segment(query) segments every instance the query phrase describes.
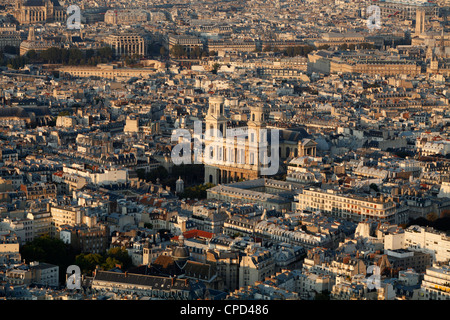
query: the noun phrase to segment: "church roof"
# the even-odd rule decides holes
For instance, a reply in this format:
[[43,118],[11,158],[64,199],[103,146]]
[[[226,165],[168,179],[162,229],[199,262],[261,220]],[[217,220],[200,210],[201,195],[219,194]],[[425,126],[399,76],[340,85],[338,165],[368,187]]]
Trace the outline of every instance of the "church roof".
[[2,107],[4,108],[0,108],[0,118],[16,117],[21,118],[28,118],[29,116],[28,114],[23,108],[19,107]]
[[55,6],[61,6],[58,0],[26,0],[23,5],[24,6],[45,6],[45,2],[47,1],[51,3]]

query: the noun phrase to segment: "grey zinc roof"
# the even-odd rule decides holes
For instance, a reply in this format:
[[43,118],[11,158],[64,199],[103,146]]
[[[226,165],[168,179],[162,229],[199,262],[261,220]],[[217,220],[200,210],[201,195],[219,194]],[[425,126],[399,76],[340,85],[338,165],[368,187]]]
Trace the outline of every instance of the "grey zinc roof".
[[170,290],[168,289],[189,290],[191,285],[185,280],[177,279],[173,279],[173,286],[172,283],[172,278],[161,277],[155,276],[135,274],[129,273],[122,273],[103,271],[97,271],[93,281],[100,281],[131,284],[137,285],[146,286],[156,289],[163,289]]

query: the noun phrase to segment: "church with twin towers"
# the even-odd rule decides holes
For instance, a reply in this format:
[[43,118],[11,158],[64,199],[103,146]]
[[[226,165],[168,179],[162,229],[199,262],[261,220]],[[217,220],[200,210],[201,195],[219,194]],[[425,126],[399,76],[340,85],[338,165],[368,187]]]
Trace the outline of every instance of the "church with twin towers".
[[302,127],[291,129],[278,128],[267,124],[267,109],[262,103],[249,106],[250,111],[246,127],[227,127],[230,121],[225,112],[224,98],[220,96],[212,96],[209,100],[209,106],[205,119],[205,132],[203,142],[203,154],[202,161],[205,167],[205,183],[220,184],[225,184],[241,180],[249,180],[272,176],[285,170],[285,163],[293,158],[301,156],[316,156],[316,143]]

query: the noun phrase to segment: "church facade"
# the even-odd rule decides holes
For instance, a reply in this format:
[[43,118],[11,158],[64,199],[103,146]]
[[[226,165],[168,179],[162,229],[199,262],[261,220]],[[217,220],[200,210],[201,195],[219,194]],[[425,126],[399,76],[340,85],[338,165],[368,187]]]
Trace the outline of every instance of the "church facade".
[[[313,140],[307,139],[309,135],[303,129],[296,131],[271,127],[267,127],[265,107],[259,105],[250,107],[250,117],[246,127],[227,128],[228,119],[225,115],[224,106],[224,97],[214,96],[209,99],[209,108],[205,118],[206,130],[204,137],[205,148],[203,155],[203,162],[205,166],[205,183],[224,184],[242,180],[251,180],[266,176],[270,176],[279,173],[284,161],[291,158],[308,154],[312,156],[316,155],[316,144]],[[216,134],[221,136],[217,139]]]
[[21,24],[29,24],[51,22],[65,22],[66,18],[66,8],[62,7],[58,1],[59,0],[16,0],[14,15],[15,19]]

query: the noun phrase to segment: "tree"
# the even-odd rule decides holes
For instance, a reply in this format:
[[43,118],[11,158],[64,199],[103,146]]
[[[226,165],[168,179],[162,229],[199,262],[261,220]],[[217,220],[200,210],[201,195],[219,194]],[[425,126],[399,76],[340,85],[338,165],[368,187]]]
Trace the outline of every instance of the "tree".
[[127,250],[119,247],[116,247],[109,249],[106,255],[106,260],[105,262],[107,266],[111,266],[114,262],[114,265],[110,268],[109,269],[113,268],[115,265],[120,264],[124,270],[125,270],[132,266],[132,262],[131,258],[128,254]]
[[118,265],[120,265],[122,269],[123,265],[120,261],[115,258],[111,257],[107,257],[105,262],[102,264],[102,268],[105,270],[110,270],[114,268]]
[[339,47],[339,49],[343,51],[348,49],[348,46],[345,42],[343,45],[342,43]]
[[49,235],[44,235],[34,239],[34,240],[23,245],[19,251],[23,259],[29,262],[36,261],[57,265],[59,266],[59,277],[61,280],[65,279],[65,271],[69,265],[73,264],[76,254],[75,250],[70,246],[66,244],[60,239],[50,237]]
[[195,186],[186,188],[184,192],[180,194],[180,198],[185,198],[196,199],[194,198],[201,199],[205,199],[207,196],[207,192],[206,190],[214,186],[214,184],[210,183],[206,183],[208,184],[202,184]]
[[147,183],[149,181],[156,182],[157,177],[158,178],[161,180],[167,178],[169,175],[168,171],[163,166],[159,166],[159,167],[147,173],[146,178]]
[[144,223],[144,228],[153,229],[153,225],[150,223]]
[[83,274],[92,275],[92,273],[95,269],[97,265],[100,266],[104,263],[104,257],[100,254],[89,253],[89,254],[82,253],[82,254],[76,256],[75,261],[75,265],[79,266]]
[[197,46],[195,46],[190,53],[190,57],[193,59],[197,59],[200,58],[202,53],[199,47]]
[[320,293],[316,293],[315,298],[315,300],[330,300],[330,292],[326,290]]
[[4,54],[5,53],[12,54],[18,54],[19,52],[19,48],[17,47],[12,46],[8,45],[5,45],[3,49]]
[[35,61],[38,57],[38,56],[35,50],[29,50],[26,54],[26,58],[27,58],[31,61]]
[[429,212],[431,213],[427,214],[426,218],[428,221],[432,221],[433,222],[438,219],[438,215],[434,212]]
[[181,56],[186,56],[186,51],[184,47],[180,45],[176,44],[171,49],[170,53],[173,57],[178,58],[183,57]]
[[218,69],[220,68],[220,64],[216,63],[214,63],[212,67],[212,72],[213,74],[217,74]]

